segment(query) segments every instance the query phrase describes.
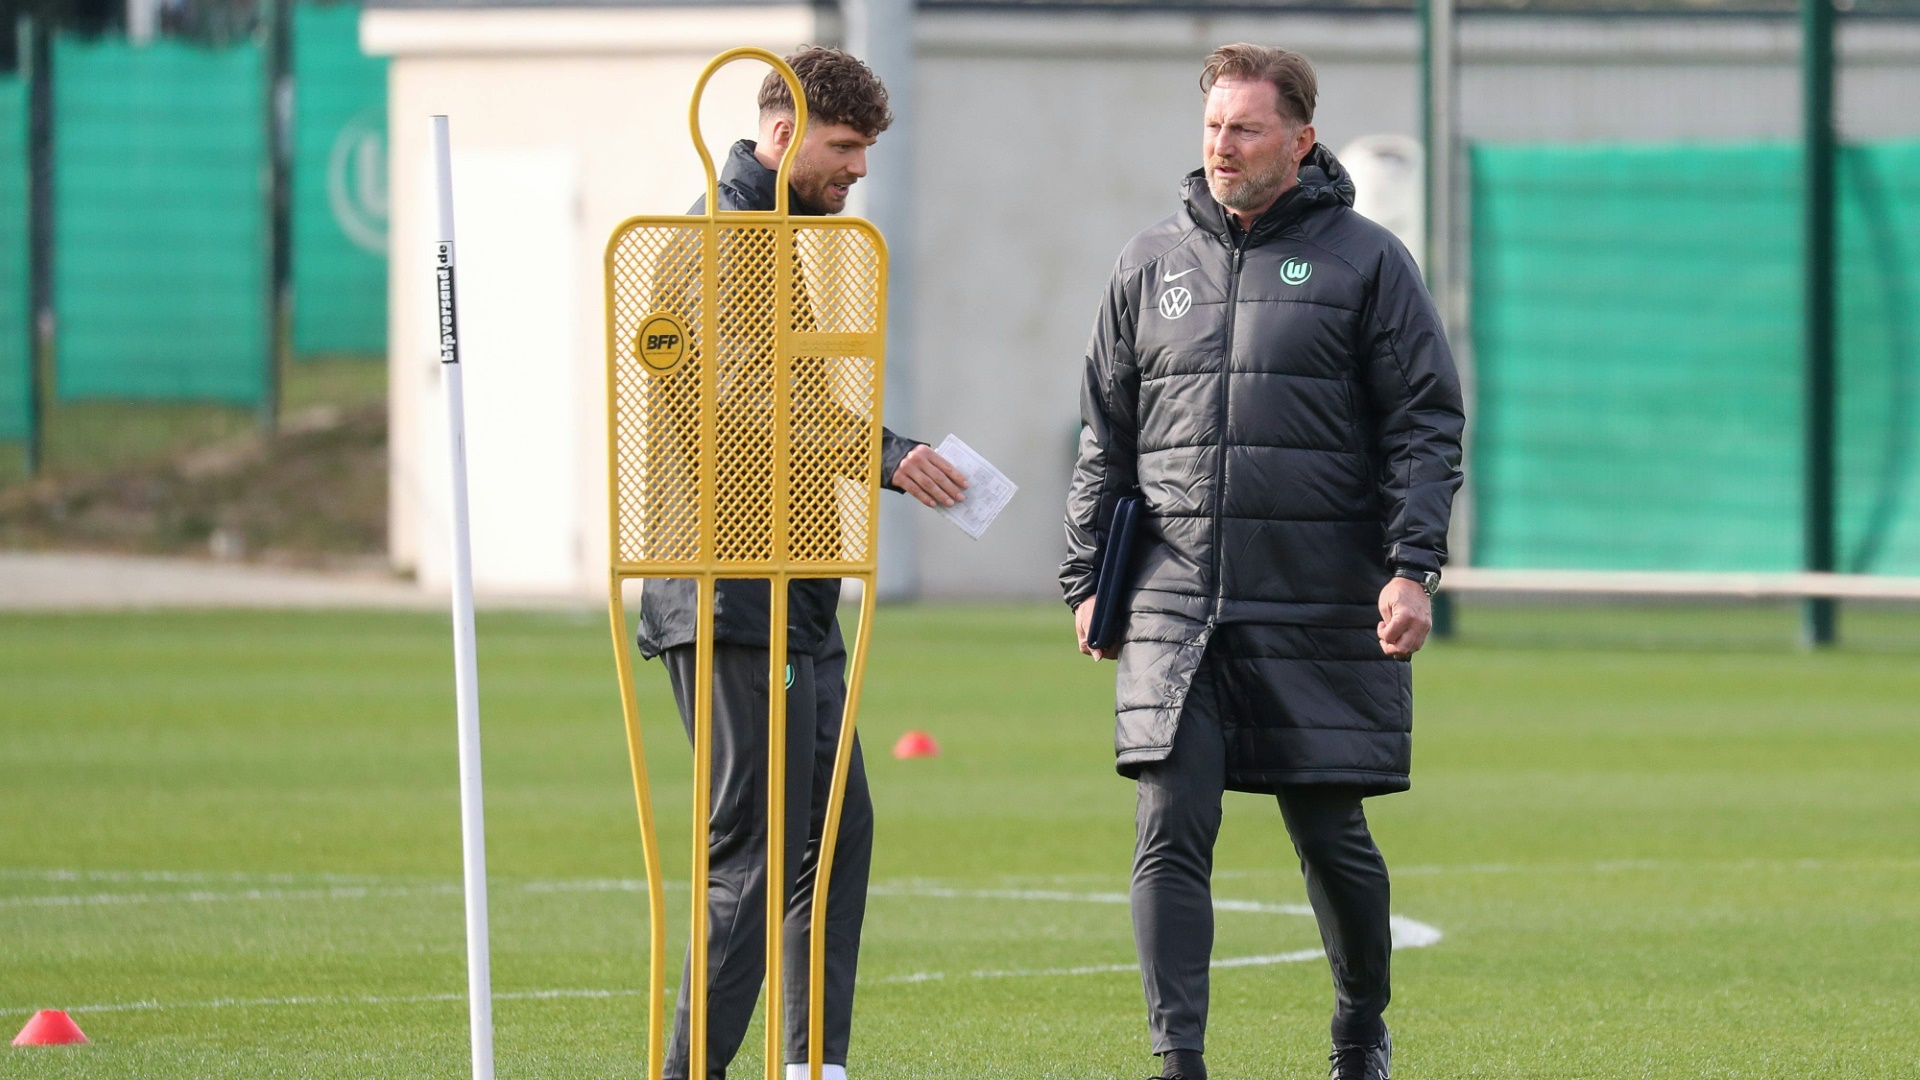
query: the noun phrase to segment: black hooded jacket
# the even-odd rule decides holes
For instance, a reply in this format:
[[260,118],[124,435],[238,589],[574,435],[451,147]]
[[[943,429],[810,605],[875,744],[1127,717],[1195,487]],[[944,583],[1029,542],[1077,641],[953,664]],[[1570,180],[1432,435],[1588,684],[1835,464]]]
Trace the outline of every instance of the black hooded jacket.
[[1067,602],[1075,606],[1094,592],[1098,552],[1116,499],[1137,490],[1147,502],[1118,677],[1116,749],[1121,769],[1166,757],[1195,671],[1217,627],[1235,625],[1237,677],[1257,679],[1243,700],[1280,703],[1229,716],[1229,786],[1264,792],[1288,782],[1352,783],[1380,792],[1406,788],[1411,746],[1411,666],[1386,659],[1374,638],[1378,595],[1396,566],[1437,571],[1444,563],[1452,495],[1461,482],[1462,397],[1449,346],[1413,259],[1387,230],[1352,211],[1353,184],[1330,151],[1316,145],[1300,167],[1299,183],[1242,233],[1213,199],[1199,171],[1184,180],[1184,209],[1137,236],[1122,253],[1097,319],[1085,365],[1080,448],[1066,515],[1068,554],[1060,575]]
[[[697,586],[692,579],[649,579],[643,583],[638,643],[643,656],[651,658],[671,648],[696,642]],[[769,642],[770,587],[766,580],[728,579],[716,583],[715,641],[729,644],[765,647]],[[835,624],[840,588],[839,579],[805,579],[791,583],[788,624],[789,651],[813,652],[828,640]],[[718,182],[721,209],[740,211],[773,211],[778,173],[758,162],[753,141],[743,140],[732,146]],[[892,482],[895,472],[911,449],[922,444],[883,429],[881,473],[885,486],[897,491]],[[688,211],[694,216],[706,213],[704,195]],[[789,205],[799,211],[800,202],[789,189]]]

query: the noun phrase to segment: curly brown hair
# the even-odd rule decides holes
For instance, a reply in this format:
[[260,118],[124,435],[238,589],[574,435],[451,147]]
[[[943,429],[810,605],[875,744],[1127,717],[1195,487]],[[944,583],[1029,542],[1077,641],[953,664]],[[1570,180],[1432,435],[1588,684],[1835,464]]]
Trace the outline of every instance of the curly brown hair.
[[1284,49],[1243,43],[1219,46],[1208,58],[1200,80],[1202,92],[1207,94],[1219,80],[1266,81],[1277,90],[1279,110],[1286,119],[1298,125],[1311,124],[1317,100],[1317,76],[1311,63],[1304,55]]
[[[885,87],[865,63],[843,50],[818,46],[804,46],[786,58],[805,92],[811,122],[846,124],[871,139],[887,129],[893,120]],[[794,103],[786,82],[776,70],[764,79],[758,97],[759,112],[764,115],[794,115]]]

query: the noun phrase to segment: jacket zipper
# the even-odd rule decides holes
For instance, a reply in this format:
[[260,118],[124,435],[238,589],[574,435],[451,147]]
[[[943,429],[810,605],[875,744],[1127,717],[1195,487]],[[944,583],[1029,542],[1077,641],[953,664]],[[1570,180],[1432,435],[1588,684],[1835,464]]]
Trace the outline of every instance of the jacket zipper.
[[1227,434],[1230,411],[1231,372],[1238,286],[1248,231],[1233,244],[1225,312],[1227,320],[1222,376],[1223,383],[1219,413],[1215,484],[1215,510],[1213,516],[1212,558],[1215,599],[1213,612],[1208,624],[1216,623],[1221,614],[1224,600],[1224,586],[1222,557],[1224,506],[1226,491],[1226,458],[1228,446]]

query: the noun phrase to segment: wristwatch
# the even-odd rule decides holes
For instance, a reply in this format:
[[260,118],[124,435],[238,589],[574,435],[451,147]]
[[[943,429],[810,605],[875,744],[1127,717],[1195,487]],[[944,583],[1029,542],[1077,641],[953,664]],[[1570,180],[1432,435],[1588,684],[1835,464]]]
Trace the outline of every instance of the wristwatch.
[[1395,568],[1393,576],[1410,580],[1420,584],[1427,595],[1431,597],[1437,593],[1441,579],[1440,573],[1408,567]]

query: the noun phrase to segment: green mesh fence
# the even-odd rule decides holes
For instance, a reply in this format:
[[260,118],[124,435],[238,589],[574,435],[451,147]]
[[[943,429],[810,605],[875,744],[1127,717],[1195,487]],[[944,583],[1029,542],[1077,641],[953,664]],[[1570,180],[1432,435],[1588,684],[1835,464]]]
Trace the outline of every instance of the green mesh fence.
[[61,398],[206,399],[251,405],[262,398],[269,352],[265,184],[265,96],[261,53],[252,45],[212,51],[163,40],[137,49],[122,42],[58,40],[54,49],[55,286],[58,326],[56,389]]
[[[1701,146],[1478,146],[1473,149],[1474,348],[1478,387],[1474,446],[1474,563],[1497,567],[1738,571],[1798,569],[1801,563],[1801,345],[1799,157],[1791,145],[1748,144]],[[1920,146],[1900,144],[1847,150],[1841,164],[1841,523],[1843,570],[1920,573],[1920,486],[1913,477],[1915,276],[1920,276]]]
[[31,434],[30,330],[28,267],[27,116],[27,93],[20,79],[0,78],[0,440],[25,440]]
[[1842,151],[1838,176],[1841,193],[1839,212],[1840,375],[1842,392],[1838,420],[1838,532],[1840,569],[1861,572],[1920,574],[1920,414],[1920,259],[1920,141],[1854,147]]
[[293,30],[296,88],[292,219],[295,302],[293,345],[296,356],[348,353],[385,353],[387,325],[386,61],[362,55],[358,43],[359,4],[301,5],[296,11]]

